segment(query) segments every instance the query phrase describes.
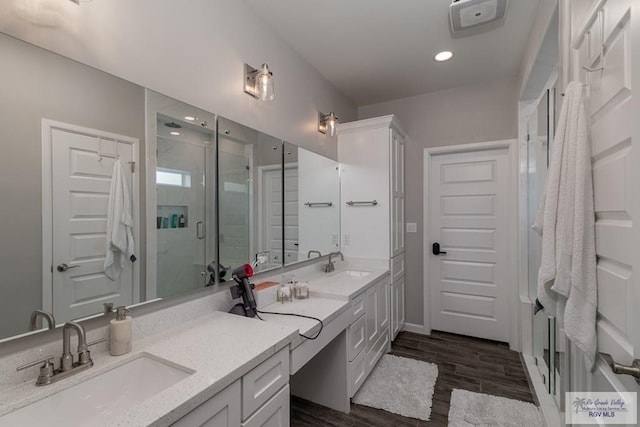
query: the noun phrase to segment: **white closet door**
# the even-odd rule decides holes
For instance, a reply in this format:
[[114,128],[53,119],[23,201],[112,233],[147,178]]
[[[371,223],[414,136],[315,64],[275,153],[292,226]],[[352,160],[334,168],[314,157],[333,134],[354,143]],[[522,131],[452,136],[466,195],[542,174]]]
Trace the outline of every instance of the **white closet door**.
[[[113,281],[104,274],[104,264],[106,253],[107,210],[115,153],[119,155],[124,167],[130,191],[133,196],[131,169],[129,163],[133,157],[133,145],[106,140],[98,140],[97,136],[58,129],[52,129],[52,215],[53,233],[52,240],[53,312],[58,323],[102,312],[104,302],[113,302],[115,306],[128,305],[133,302],[133,265],[127,259],[119,280]],[[64,269],[64,263],[69,267],[67,271],[59,271],[58,267]],[[98,152],[103,154],[101,161]]]
[[[640,266],[640,228],[636,223],[640,213],[640,193],[637,188],[640,181],[640,156],[638,116],[640,109],[638,98],[633,96],[633,88],[640,84],[640,50],[638,45],[640,25],[640,2],[628,0],[607,1],[604,5],[604,71],[591,74],[587,112],[590,116],[590,140],[592,144],[597,264],[598,300],[597,333],[598,351],[610,354],[617,363],[628,365],[640,357],[640,282],[636,274]],[[624,392],[640,392],[640,386],[630,375],[615,375],[602,358],[598,358],[595,369],[591,373],[585,369],[581,352],[572,345],[571,358],[571,391]],[[586,73],[579,67],[585,63],[599,68],[601,63],[595,52],[599,52],[600,24],[597,18],[591,29],[592,37],[586,37],[576,52],[573,68],[579,72],[573,77],[585,81]],[[592,58],[586,57],[590,50]]]
[[443,254],[430,256],[428,271],[432,329],[506,342],[509,342],[508,308],[508,287],[517,285],[508,281],[507,250],[508,215],[514,213],[508,211],[507,196],[507,148],[482,151],[474,151],[432,156],[429,187],[425,195],[430,201],[430,246],[424,249],[432,253],[432,244],[438,243]]

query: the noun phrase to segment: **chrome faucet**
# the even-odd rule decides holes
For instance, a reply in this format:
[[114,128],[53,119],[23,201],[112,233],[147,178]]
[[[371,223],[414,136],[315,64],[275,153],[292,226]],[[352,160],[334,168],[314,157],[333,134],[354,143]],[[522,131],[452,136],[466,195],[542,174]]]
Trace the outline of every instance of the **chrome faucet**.
[[340,256],[342,261],[344,261],[344,256],[341,251],[337,251],[335,252],[331,252],[329,255],[328,264],[322,265],[322,269],[325,273],[329,273],[335,271],[335,268],[334,261],[332,261],[333,256],[341,255]]
[[307,256],[308,259],[312,257],[310,256],[315,253],[316,254],[320,257],[322,256],[321,252],[317,250],[309,250]]
[[[56,370],[52,361],[54,357],[49,355],[42,359],[24,365],[17,368],[18,371],[44,363],[40,368],[40,374],[35,382],[37,386],[47,385],[70,376],[74,374],[90,368],[93,364],[88,347],[97,343],[105,341],[105,338],[89,343],[86,340],[86,333],[83,327],[79,324],[75,322],[67,322],[63,327],[63,353],[60,359],[60,367]],[[70,349],[71,335],[71,330],[75,330],[78,336],[78,361],[74,363]]]
[[86,340],[86,333],[83,327],[79,324],[75,322],[66,322],[63,328],[63,353],[60,362],[60,371],[65,372],[70,370],[74,367],[73,360],[73,356],[70,351],[71,330],[75,330],[78,337],[78,345],[77,349],[78,353],[78,361],[77,365],[84,365],[92,362]]
[[46,320],[48,329],[54,329],[56,324],[54,316],[50,313],[46,311],[40,310],[34,310],[31,315],[30,320],[29,327],[29,331],[33,331],[37,329],[37,317],[41,317]]

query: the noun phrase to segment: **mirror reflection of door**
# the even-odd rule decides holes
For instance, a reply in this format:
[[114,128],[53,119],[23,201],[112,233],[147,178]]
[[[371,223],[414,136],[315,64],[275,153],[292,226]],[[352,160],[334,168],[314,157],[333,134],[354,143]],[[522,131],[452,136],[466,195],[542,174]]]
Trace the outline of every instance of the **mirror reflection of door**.
[[189,123],[170,117],[158,114],[157,123],[157,167],[156,171],[157,207],[156,227],[157,231],[157,296],[163,298],[206,286],[209,279],[206,269],[209,259],[207,239],[211,234],[207,229],[214,228],[207,219],[207,206],[214,203],[214,192],[209,190],[208,177],[213,175],[208,171],[215,166],[212,146],[213,136],[206,130]]
[[290,143],[284,142],[283,147],[284,171],[283,198],[284,202],[283,221],[284,228],[283,233],[284,263],[288,264],[299,261],[299,182],[298,147]]
[[[127,261],[121,265],[122,270],[117,278],[111,279],[104,274],[106,250],[106,236],[112,177],[116,160],[121,162],[133,211],[139,203],[134,185],[133,174],[131,166],[138,143],[137,139],[114,135],[100,131],[45,120],[43,160],[47,170],[43,171],[43,183],[45,227],[43,231],[43,255],[45,262],[50,264],[50,280],[45,279],[43,283],[43,308],[55,316],[57,324],[101,312],[103,303],[111,302],[117,305],[127,305],[137,302],[138,282],[133,263]],[[138,226],[136,215],[131,211],[135,233]]]

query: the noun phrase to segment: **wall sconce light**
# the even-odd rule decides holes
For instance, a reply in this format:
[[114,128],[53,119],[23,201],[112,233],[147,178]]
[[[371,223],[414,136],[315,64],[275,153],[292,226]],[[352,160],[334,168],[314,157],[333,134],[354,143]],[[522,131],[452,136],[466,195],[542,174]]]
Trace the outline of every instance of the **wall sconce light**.
[[262,64],[260,70],[257,70],[245,63],[244,66],[244,91],[255,98],[264,101],[270,101],[274,99],[274,91],[273,74],[269,69],[267,64]]
[[337,116],[332,112],[326,115],[320,112],[319,113],[318,131],[323,134],[329,134],[329,136],[335,136],[337,133],[337,127],[339,120]]

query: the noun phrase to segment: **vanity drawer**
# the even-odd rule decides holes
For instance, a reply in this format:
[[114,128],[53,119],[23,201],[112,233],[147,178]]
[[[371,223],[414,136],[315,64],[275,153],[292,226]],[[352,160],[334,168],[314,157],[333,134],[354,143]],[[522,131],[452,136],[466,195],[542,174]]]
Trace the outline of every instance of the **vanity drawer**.
[[350,323],[352,323],[359,319],[365,311],[365,292],[363,292],[351,301],[351,305],[352,319]]
[[289,348],[285,347],[273,356],[245,375],[242,379],[242,419],[245,420],[273,396],[280,388],[289,383]]
[[173,424],[172,427],[190,427],[199,426],[222,427],[230,427],[239,426],[241,421],[240,398],[240,379],[197,407]]
[[390,259],[391,283],[396,281],[400,278],[405,274],[405,255],[406,254],[402,253]]
[[379,359],[385,352],[388,346],[389,342],[389,330],[390,329],[386,328],[375,343],[366,353],[366,369],[367,375],[372,371]]
[[366,346],[367,339],[366,334],[366,319],[363,314],[359,319],[349,326],[348,330],[349,342],[349,346],[348,350],[349,354],[349,361],[353,361],[360,353]]
[[363,351],[351,362],[349,362],[349,397],[353,397],[359,389],[364,382],[367,377],[367,362],[366,364],[367,356],[366,358],[367,352]]
[[262,407],[246,421],[242,423],[242,427],[290,427],[290,390],[289,385],[286,385]]

